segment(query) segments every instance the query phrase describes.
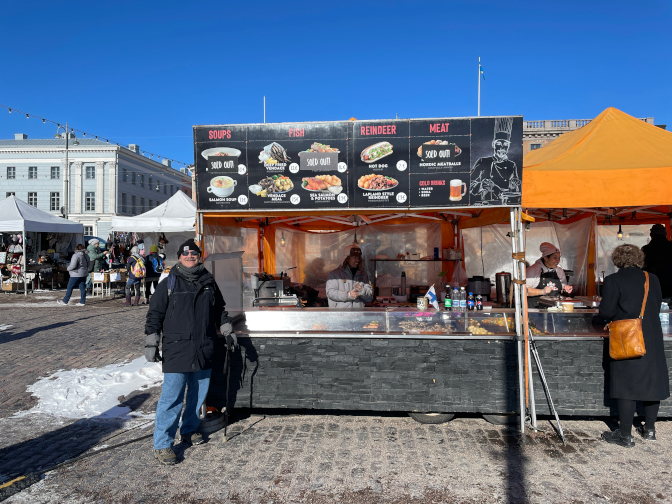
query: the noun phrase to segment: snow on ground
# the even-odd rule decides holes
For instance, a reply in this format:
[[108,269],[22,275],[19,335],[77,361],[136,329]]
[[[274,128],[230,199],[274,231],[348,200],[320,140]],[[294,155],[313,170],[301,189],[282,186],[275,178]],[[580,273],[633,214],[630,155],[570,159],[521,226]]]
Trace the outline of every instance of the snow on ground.
[[119,406],[118,397],[145,388],[159,385],[164,381],[160,363],[148,363],[144,356],[129,362],[110,365],[100,368],[87,368],[59,371],[48,377],[42,378],[26,390],[39,398],[38,404],[30,410],[16,413],[13,417],[20,417],[36,413],[68,418],[115,418],[126,419],[153,418],[153,415],[144,416],[136,412],[131,413],[130,407]]

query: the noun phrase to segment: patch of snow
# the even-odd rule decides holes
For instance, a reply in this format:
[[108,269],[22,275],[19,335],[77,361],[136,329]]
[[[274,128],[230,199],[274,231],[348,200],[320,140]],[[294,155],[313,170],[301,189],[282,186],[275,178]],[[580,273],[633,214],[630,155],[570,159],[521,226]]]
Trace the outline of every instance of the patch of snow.
[[15,326],[12,325],[2,324],[0,324],[0,331],[3,331],[11,328]]
[[144,356],[129,362],[110,365],[100,368],[87,368],[59,371],[48,377],[42,378],[26,389],[39,399],[38,404],[30,410],[16,413],[13,417],[20,417],[32,414],[45,414],[57,417],[74,418],[98,418],[102,419],[117,418],[128,420],[144,418],[153,418],[153,415],[143,415],[119,404],[118,398],[147,386],[156,386],[163,383],[163,375],[160,363],[148,363]]

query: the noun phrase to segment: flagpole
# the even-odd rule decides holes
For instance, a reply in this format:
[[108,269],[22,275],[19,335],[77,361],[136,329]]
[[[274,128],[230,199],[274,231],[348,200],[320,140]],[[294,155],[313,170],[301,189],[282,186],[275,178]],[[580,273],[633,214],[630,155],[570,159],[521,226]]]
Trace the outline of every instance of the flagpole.
[[479,55],[478,75],[478,117],[480,117],[480,93],[481,83],[480,85],[481,77],[480,64],[481,62],[480,57]]

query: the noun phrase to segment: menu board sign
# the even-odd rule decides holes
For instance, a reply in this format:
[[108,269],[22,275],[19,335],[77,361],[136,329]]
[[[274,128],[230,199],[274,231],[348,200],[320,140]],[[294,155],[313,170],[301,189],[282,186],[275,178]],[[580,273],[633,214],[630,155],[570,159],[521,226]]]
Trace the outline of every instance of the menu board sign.
[[522,116],[508,117],[450,118],[377,121],[357,121],[201,126],[194,127],[197,203],[199,210],[233,212],[248,210],[276,211],[432,208],[436,209],[477,206],[520,206],[522,185]]

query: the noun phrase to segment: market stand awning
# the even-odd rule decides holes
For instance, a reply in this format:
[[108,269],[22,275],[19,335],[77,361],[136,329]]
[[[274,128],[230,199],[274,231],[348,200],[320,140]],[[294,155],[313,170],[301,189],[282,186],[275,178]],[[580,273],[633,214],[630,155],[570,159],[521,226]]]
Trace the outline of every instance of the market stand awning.
[[116,216],[112,218],[111,231],[140,232],[182,232],[195,230],[196,214],[196,206],[192,199],[181,191],[178,191],[169,199],[157,207],[144,213],[134,217],[124,217]]
[[7,232],[19,232],[25,230],[27,232],[43,232],[60,233],[83,234],[83,224],[65,219],[48,213],[38,209],[19,199],[14,196],[10,196],[0,202],[0,231]]
[[656,206],[672,204],[672,133],[644,122],[610,106],[586,126],[563,135],[545,147],[530,152],[524,157],[522,207],[527,208],[575,208]]

